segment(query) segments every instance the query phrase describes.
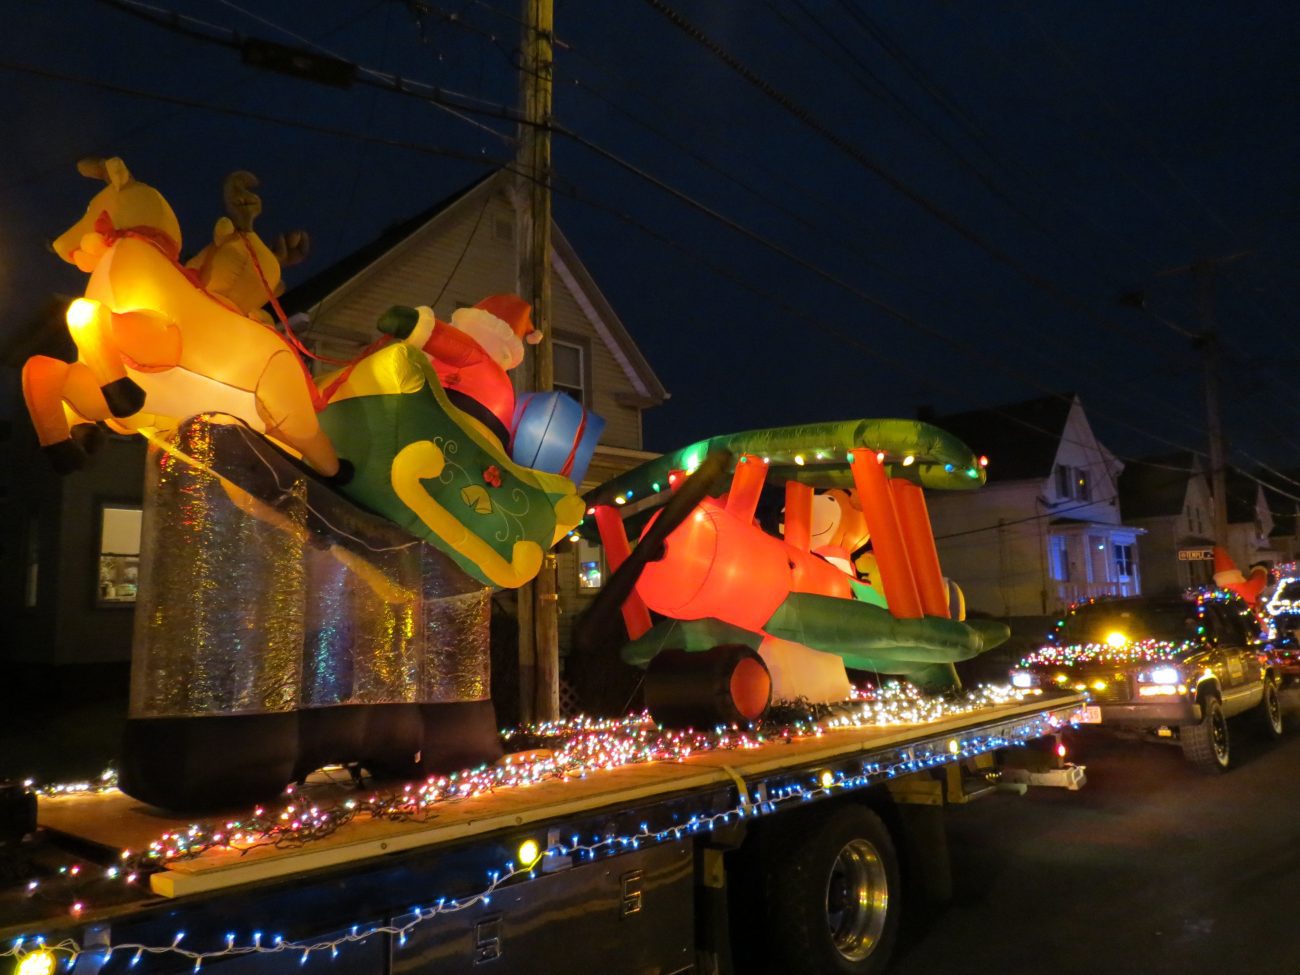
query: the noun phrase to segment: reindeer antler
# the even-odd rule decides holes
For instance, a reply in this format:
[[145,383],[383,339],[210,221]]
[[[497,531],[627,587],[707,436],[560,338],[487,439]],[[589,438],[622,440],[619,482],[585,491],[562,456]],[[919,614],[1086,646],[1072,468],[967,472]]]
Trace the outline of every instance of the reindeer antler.
[[292,266],[303,262],[310,253],[310,236],[306,230],[296,230],[278,236],[271,250],[282,268]]
[[256,176],[249,171],[235,171],[228,175],[223,184],[223,198],[227,214],[238,230],[247,233],[253,231],[253,223],[262,210],[262,200],[253,190],[261,184]]

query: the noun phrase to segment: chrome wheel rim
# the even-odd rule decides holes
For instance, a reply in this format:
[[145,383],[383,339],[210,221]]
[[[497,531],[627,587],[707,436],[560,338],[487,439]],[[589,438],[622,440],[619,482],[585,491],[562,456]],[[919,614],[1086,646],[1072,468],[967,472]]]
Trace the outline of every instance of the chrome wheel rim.
[[1225,718],[1221,708],[1214,708],[1211,715],[1211,736],[1214,753],[1217,763],[1226,767],[1229,761],[1229,754],[1228,731]]
[[848,961],[860,961],[872,953],[878,945],[884,930],[889,900],[888,882],[884,864],[876,848],[868,840],[857,838],[848,842],[837,855],[828,877],[826,895],[826,914],[828,927],[835,950]]
[[1282,720],[1280,699],[1275,685],[1270,682],[1265,689],[1265,700],[1267,716],[1270,726],[1274,733],[1280,733],[1282,729]]

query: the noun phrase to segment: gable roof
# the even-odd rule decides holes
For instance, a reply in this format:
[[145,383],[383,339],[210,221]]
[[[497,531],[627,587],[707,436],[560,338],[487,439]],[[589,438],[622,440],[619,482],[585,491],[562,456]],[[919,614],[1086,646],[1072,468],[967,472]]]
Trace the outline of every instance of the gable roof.
[[288,291],[279,299],[288,314],[309,313],[322,301],[458,202],[469,198],[501,172],[497,171],[488,174],[437,202],[428,208],[406,219],[390,225],[377,237]]
[[[288,314],[309,313],[385,257],[455,209],[479,204],[483,199],[503,189],[512,176],[505,170],[496,170],[411,217],[390,226],[374,239],[287,292],[280,301]],[[552,220],[552,271],[564,283],[624,371],[637,393],[638,407],[655,405],[669,398],[669,394],[557,225]]]
[[989,482],[1045,478],[1051,475],[1070,411],[1077,399],[1072,392],[1057,396],[1046,396],[1018,403],[938,417],[931,422],[961,439],[977,453],[989,456],[990,462],[987,471]]
[[1252,523],[1256,522],[1260,491],[1260,484],[1256,479],[1241,471],[1230,468],[1226,471],[1226,482],[1227,520],[1229,524]]
[[1181,514],[1185,505],[1189,479],[1202,471],[1192,451],[1177,451],[1172,453],[1129,461],[1118,479],[1118,485],[1121,513],[1124,520],[1175,515]]

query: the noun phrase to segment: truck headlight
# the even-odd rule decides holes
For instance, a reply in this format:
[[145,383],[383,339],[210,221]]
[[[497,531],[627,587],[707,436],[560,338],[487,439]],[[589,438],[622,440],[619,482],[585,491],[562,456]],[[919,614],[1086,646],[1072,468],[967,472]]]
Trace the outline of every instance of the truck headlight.
[[1167,665],[1151,667],[1139,674],[1139,681],[1145,683],[1167,685],[1177,685],[1183,681],[1183,677],[1178,667]]
[[1026,671],[1013,671],[1011,674],[1011,683],[1013,687],[1020,689],[1029,689],[1037,686],[1038,682],[1037,678],[1032,672]]

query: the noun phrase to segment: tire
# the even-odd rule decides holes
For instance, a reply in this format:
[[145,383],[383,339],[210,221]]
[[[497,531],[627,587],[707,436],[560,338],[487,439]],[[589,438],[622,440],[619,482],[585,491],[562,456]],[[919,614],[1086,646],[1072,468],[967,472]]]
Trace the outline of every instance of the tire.
[[1202,702],[1202,720],[1196,724],[1183,725],[1180,729],[1180,738],[1185,757],[1195,767],[1204,772],[1213,773],[1227,771],[1231,759],[1227,724],[1219,697],[1215,694],[1206,694]]
[[1266,677],[1264,683],[1264,690],[1263,699],[1258,707],[1259,717],[1257,725],[1267,738],[1275,739],[1281,738],[1284,732],[1284,720],[1277,681],[1270,677]]
[[887,828],[873,812],[860,805],[842,804],[821,815],[810,815],[792,823],[780,842],[772,844],[767,874],[768,936],[775,970],[795,975],[866,975],[884,970],[898,933],[901,884],[897,853]]

